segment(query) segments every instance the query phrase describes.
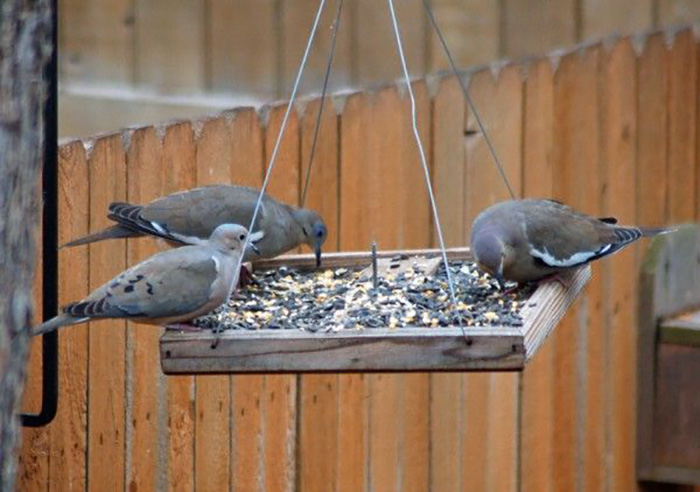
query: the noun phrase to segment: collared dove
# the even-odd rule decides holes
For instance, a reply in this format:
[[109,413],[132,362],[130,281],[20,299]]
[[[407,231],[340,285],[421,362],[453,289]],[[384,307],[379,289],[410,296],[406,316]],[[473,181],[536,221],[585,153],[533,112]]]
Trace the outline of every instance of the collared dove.
[[644,228],[628,226],[618,226],[616,218],[608,217],[599,219],[580,213],[561,203],[550,200],[525,199],[500,202],[481,212],[472,224],[471,243],[472,253],[479,266],[492,275],[503,285],[503,281],[528,282],[556,276],[618,251],[640,238],[674,231],[674,228]]
[[[144,206],[125,203],[111,203],[107,216],[117,224],[101,231],[69,242],[63,246],[74,246],[109,239],[152,235],[180,244],[196,244],[202,239],[207,238],[216,227],[223,223],[250,225],[259,193],[256,189],[241,186],[225,185],[214,185],[178,192],[155,200]],[[308,245],[314,250],[319,266],[321,258],[321,248],[327,237],[327,228],[319,215],[311,210],[291,207],[265,195],[249,240],[261,249],[258,257],[248,249],[243,260],[250,261],[259,257],[272,258],[304,244]]]
[[123,272],[91,293],[86,299],[63,307],[62,313],[35,328],[32,335],[40,335],[63,326],[81,323],[92,319],[111,318],[127,318],[145,324],[166,325],[190,320],[213,310],[228,300],[238,280],[239,272],[237,268],[247,234],[247,228],[234,224],[223,224],[216,228],[209,239],[195,245],[169,250],[156,254]]

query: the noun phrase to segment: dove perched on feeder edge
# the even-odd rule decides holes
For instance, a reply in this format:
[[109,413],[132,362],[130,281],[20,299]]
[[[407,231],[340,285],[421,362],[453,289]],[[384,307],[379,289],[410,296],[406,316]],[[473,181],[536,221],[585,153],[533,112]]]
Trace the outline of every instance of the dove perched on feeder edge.
[[64,306],[59,315],[34,328],[33,335],[43,334],[63,326],[81,323],[92,319],[115,318],[125,318],[142,323],[160,325],[169,325],[190,320],[214,310],[228,300],[238,280],[239,272],[237,267],[248,232],[245,227],[235,224],[224,224],[217,227],[208,239],[198,244],[165,251],[154,255],[123,272],[94,291],[81,301]]
[[[98,232],[79,238],[62,246],[74,246],[114,238],[141,237],[147,235],[159,237],[178,244],[195,244],[208,237],[217,226],[224,223],[250,225],[259,194],[259,189],[233,185],[213,185],[174,193],[157,199],[146,205],[135,205],[117,202],[109,205],[108,218],[117,224]],[[293,249],[302,244],[308,244],[315,253],[318,266],[321,261],[321,249],[327,237],[327,228],[321,217],[312,210],[293,207],[279,202],[265,194],[251,234],[250,243],[257,245],[260,251],[259,256],[250,250],[245,251],[244,261],[251,261],[260,258],[272,258]]]
[[645,228],[630,226],[618,226],[616,218],[610,217],[598,219],[579,212],[559,202],[550,200],[523,199],[500,202],[482,211],[473,222],[471,236],[471,249],[475,260],[480,267],[495,277],[501,286],[507,280],[520,283],[555,278],[597,259],[613,254],[642,237],[647,237],[675,231],[675,228]]

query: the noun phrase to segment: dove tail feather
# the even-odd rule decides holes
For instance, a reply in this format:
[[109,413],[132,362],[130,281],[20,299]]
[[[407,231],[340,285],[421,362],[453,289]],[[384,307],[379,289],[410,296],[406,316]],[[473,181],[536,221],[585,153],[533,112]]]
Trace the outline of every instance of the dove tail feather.
[[657,228],[639,228],[643,238],[644,237],[652,237],[658,235],[676,232],[678,228],[676,227],[659,227]]
[[34,328],[32,332],[32,336],[42,335],[53,331],[61,327],[81,323],[88,320],[88,318],[76,318],[65,314],[61,314],[42,323]]
[[84,236],[64,244],[59,247],[59,249],[66,247],[72,247],[110,239],[138,237],[143,236],[139,232],[130,230],[118,224],[95,233]]

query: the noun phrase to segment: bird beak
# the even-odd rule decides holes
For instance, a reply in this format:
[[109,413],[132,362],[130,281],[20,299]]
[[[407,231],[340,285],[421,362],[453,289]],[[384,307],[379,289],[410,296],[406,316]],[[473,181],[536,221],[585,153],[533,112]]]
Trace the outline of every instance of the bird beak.
[[261,255],[260,249],[255,244],[251,242],[249,245],[253,250],[256,254]]
[[320,246],[315,248],[316,266],[318,269],[321,265],[321,258],[322,252]]
[[501,273],[494,275],[494,277],[498,283],[501,290],[505,290],[505,280],[502,273]]

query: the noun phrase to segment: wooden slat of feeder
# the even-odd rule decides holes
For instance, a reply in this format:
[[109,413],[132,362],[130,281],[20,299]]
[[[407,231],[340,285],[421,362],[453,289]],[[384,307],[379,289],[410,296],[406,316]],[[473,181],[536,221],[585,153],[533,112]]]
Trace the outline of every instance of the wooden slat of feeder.
[[521,313],[525,321],[523,327],[524,342],[526,350],[526,359],[530,360],[560,320],[591,278],[591,270],[590,265],[577,270],[572,277],[570,286],[566,288],[556,281],[542,283],[528,300],[526,306]]
[[[355,252],[323,253],[321,268],[342,268],[363,267],[372,262],[372,252]],[[254,263],[254,270],[266,270],[279,268],[283,266],[299,269],[315,269],[315,256],[311,254],[300,254],[298,255],[285,255],[269,260],[265,260]],[[432,249],[420,249],[416,250],[396,250],[380,251],[376,254],[378,259],[392,258],[400,255],[421,256],[430,258],[441,256],[440,250]],[[456,261],[465,260],[471,260],[471,255],[468,248],[452,248],[447,250],[448,259]]]
[[[522,370],[527,360],[531,359],[591,277],[589,267],[575,273],[570,287],[566,288],[555,282],[541,284],[528,301],[523,311],[523,327],[478,326],[465,327],[466,340],[460,327],[345,330],[327,333],[312,333],[304,331],[263,329],[255,331],[229,330],[217,336],[209,330],[194,333],[166,332],[160,340],[162,369],[167,374],[207,373],[361,371],[443,371]],[[371,253],[333,253],[325,256],[324,268],[361,268],[371,263]],[[285,266],[302,269],[315,269],[314,255],[297,255],[258,263],[256,269]],[[379,252],[378,258],[389,259],[401,254],[413,258],[418,255],[437,260],[428,262],[433,267],[439,266],[440,250],[412,250]],[[448,258],[455,260],[469,259],[468,249],[448,250]]]
[[402,371],[435,370],[521,370],[524,365],[524,348],[520,330],[510,327],[470,328],[466,341],[460,328],[425,328],[371,329],[318,334],[301,331],[282,330],[230,331],[221,334],[218,346],[212,350],[215,337],[211,332],[164,334],[161,343],[162,366],[165,373],[267,372],[324,371]]

